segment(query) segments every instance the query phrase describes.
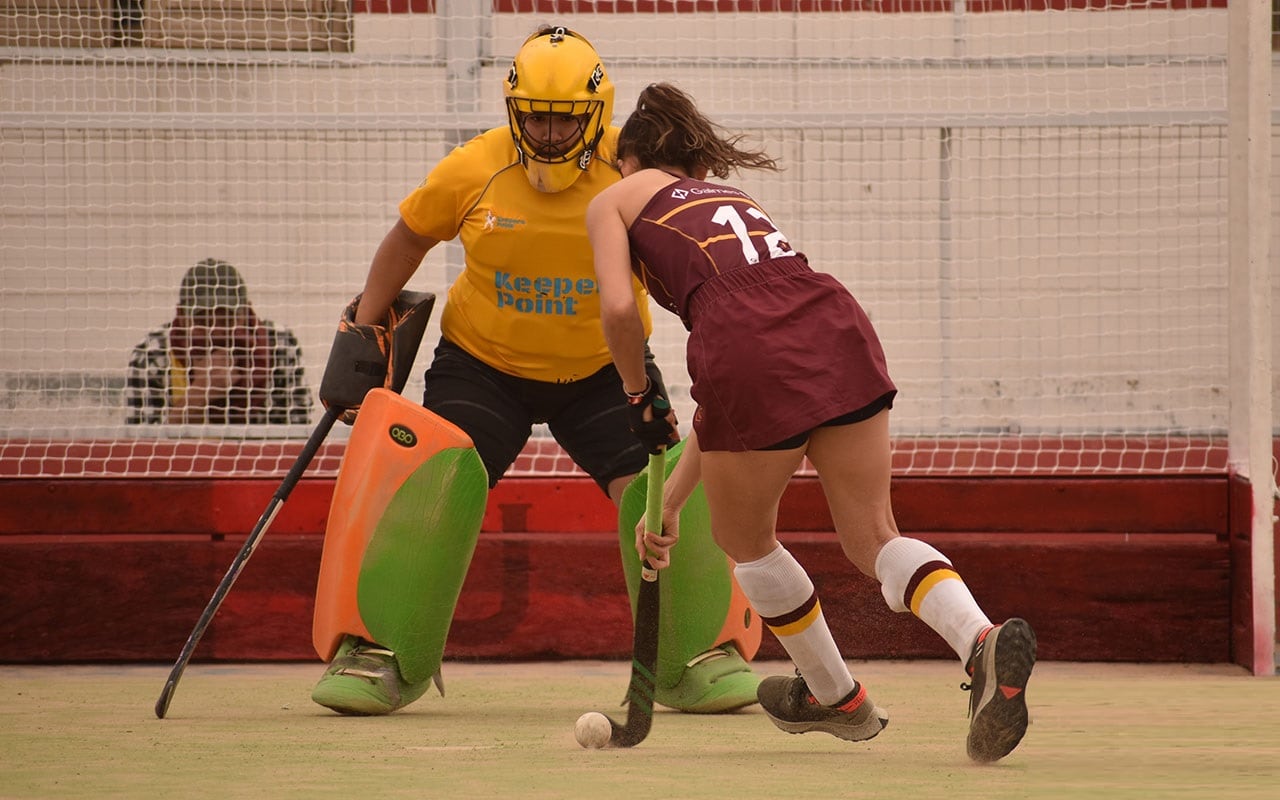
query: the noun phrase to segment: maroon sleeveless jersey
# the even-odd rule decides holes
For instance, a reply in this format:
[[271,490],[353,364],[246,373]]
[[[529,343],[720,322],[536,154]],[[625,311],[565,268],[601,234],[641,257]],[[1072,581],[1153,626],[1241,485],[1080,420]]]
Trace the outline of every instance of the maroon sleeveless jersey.
[[703,450],[743,451],[763,448],[808,431],[828,421],[863,408],[896,390],[888,375],[884,353],[873,326],[851,293],[833,276],[811,270],[803,254],[795,252],[758,203],[736,188],[681,178],[655,193],[629,230],[634,269],[656,302],[680,316],[690,334],[686,347],[692,397],[699,404],[693,423]]

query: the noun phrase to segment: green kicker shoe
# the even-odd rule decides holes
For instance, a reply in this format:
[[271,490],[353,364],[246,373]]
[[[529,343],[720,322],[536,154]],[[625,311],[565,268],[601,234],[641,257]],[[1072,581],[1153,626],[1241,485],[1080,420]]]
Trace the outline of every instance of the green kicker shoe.
[[[392,651],[348,634],[343,640],[329,667],[312,692],[312,700],[341,714],[361,716],[388,714],[413,702],[423,695],[432,683],[431,678],[415,685],[403,681]],[[434,679],[438,688],[443,696],[443,686],[438,673]]]
[[674,687],[656,687],[655,700],[658,704],[684,712],[710,714],[731,712],[757,702],[757,690],[760,680],[733,646],[726,644],[701,653],[687,663],[679,681]]

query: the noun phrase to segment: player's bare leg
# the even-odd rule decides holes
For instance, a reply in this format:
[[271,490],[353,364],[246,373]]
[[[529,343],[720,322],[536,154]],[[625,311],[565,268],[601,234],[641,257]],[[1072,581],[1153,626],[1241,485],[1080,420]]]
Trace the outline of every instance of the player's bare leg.
[[853,741],[874,738],[888,723],[887,714],[870,699],[865,688],[851,676],[827,625],[814,585],[805,570],[776,538],[775,524],[781,495],[804,457],[803,447],[792,450],[737,453],[713,451],[703,453],[703,480],[715,525],[716,540],[736,563],[735,576],[755,609],[791,657],[798,673],[795,677],[773,676],[761,682],[756,696],[775,726],[789,733],[820,731]]
[[888,410],[868,420],[851,425],[820,428],[812,434],[808,455],[821,477],[844,553],[861,571],[879,580],[886,602],[893,611],[913,613],[946,640],[973,679],[963,687],[972,691],[967,749],[974,761],[995,761],[1011,752],[1026,732],[1025,688],[1035,661],[1035,637],[1026,621],[1015,619],[994,627],[948,558],[926,542],[899,535],[890,504],[890,454]]

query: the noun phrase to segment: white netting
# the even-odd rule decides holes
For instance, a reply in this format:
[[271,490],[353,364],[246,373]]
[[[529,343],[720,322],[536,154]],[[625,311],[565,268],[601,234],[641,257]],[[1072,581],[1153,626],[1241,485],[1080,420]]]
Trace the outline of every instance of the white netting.
[[[519,42],[541,22],[568,24],[593,40],[618,88],[614,122],[621,123],[643,84],[667,79],[691,92],[709,114],[778,155],[786,170],[735,179],[761,200],[794,245],[850,286],[878,325],[901,395],[893,415],[898,472],[1181,472],[1225,469],[1228,400],[1226,2],[1132,3],[999,4],[802,2],[478,2],[474,0],[6,0],[0,27],[0,249],[0,475],[273,474],[288,468],[293,450],[279,443],[306,437],[318,414],[254,423],[127,425],[126,366],[146,333],[173,318],[182,274],[201,258],[223,259],[239,269],[256,313],[297,334],[305,384],[314,399],[340,310],[357,290],[399,201],[449,148],[479,129],[505,124],[500,84]],[[655,346],[683,420],[691,417],[679,323],[659,311]],[[462,260],[454,244],[434,249],[408,287],[443,294]],[[513,474],[551,474],[573,470],[541,430]],[[416,398],[438,328],[432,323],[406,394]]]

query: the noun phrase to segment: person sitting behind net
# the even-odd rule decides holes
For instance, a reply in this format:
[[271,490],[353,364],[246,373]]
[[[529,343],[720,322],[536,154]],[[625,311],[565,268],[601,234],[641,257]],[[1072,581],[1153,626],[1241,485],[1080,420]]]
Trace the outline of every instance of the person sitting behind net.
[[151,332],[131,351],[126,386],[127,424],[308,423],[313,400],[304,382],[301,349],[293,332],[257,316],[249,301],[246,284],[235,266],[209,257],[187,270],[182,279],[174,319]]

